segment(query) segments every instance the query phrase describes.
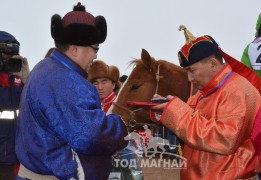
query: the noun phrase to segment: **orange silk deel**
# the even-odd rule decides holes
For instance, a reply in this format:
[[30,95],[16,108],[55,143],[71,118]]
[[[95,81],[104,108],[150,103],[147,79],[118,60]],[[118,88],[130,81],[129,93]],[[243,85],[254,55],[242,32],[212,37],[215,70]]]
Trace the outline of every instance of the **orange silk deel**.
[[174,98],[165,108],[161,120],[162,124],[171,130],[184,141],[185,145],[183,154],[187,161],[187,169],[181,169],[181,179],[198,180],[207,179],[205,180],[214,179],[220,180],[225,179],[248,178],[256,175],[258,168],[258,160],[252,143],[250,137],[256,115],[260,107],[260,95],[256,88],[243,77],[232,71],[230,66],[226,65],[221,71],[202,91],[198,91],[197,94],[193,96],[185,103],[178,98]]

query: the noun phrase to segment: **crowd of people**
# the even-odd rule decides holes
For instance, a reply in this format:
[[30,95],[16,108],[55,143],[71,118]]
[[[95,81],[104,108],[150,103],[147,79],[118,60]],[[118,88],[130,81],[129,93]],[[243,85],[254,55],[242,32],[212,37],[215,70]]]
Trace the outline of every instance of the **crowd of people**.
[[[30,72],[27,59],[19,54],[20,43],[14,36],[4,31],[0,31],[0,169],[0,179],[12,180],[43,179],[49,180],[60,179],[84,179],[103,180],[108,179],[112,168],[112,155],[116,152],[124,151],[128,144],[124,137],[128,135],[127,127],[119,115],[115,114],[106,114],[116,97],[122,85],[127,78],[127,74],[120,77],[120,70],[114,65],[109,66],[103,60],[96,60],[100,44],[106,40],[107,34],[107,26],[106,19],[102,16],[95,17],[85,10],[85,6],[78,2],[73,9],[62,17],[56,13],[51,19],[51,34],[56,46],[49,49],[44,59],[37,64]],[[198,90],[196,94],[191,96],[188,101],[184,102],[174,95],[164,97],[155,93],[154,97],[167,99],[170,101],[151,107],[152,112],[157,113],[157,122],[169,129],[184,142],[183,156],[187,159],[187,169],[181,169],[180,179],[256,179],[261,178],[261,97],[261,13],[257,19],[255,39],[246,48],[243,53],[241,63],[222,51],[217,42],[209,35],[195,37],[184,25],[179,28],[184,31],[186,42],[178,53],[180,66],[188,72],[188,79]],[[142,172],[138,178],[143,178]]]

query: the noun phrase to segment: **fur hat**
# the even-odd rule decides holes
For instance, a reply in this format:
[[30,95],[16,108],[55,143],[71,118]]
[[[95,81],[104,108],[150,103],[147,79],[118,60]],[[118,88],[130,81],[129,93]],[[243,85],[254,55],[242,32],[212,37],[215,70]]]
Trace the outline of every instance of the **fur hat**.
[[70,44],[82,46],[88,46],[101,43],[105,41],[107,34],[107,26],[105,18],[103,16],[99,16],[95,17],[91,14],[86,11],[84,6],[78,3],[71,12],[67,13],[63,18],[56,14],[52,16],[51,21],[51,34],[54,40],[57,42]]
[[106,78],[111,79],[114,83],[115,81],[116,85],[115,89],[120,88],[121,84],[119,81],[120,77],[119,69],[115,66],[108,66],[107,64],[100,60],[95,60],[92,64],[88,72],[88,80],[92,83],[93,83],[95,79],[100,78]]
[[179,29],[180,30],[184,30],[184,34],[186,39],[186,43],[181,49],[178,53],[178,55],[181,67],[186,67],[191,65],[213,54],[217,51],[218,51],[219,47],[215,40],[210,36],[208,35],[202,36],[197,38],[192,35],[187,29],[185,26],[181,25]]

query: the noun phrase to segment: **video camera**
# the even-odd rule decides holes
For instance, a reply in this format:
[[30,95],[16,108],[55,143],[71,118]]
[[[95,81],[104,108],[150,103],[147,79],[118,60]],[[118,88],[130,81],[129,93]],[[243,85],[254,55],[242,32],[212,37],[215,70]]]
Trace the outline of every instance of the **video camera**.
[[[17,72],[21,71],[22,65],[22,61],[21,59],[13,58],[3,59],[5,58],[0,58],[0,72],[8,72],[10,73]],[[14,43],[0,43],[0,53],[3,53],[13,55],[18,55],[19,53],[19,45]]]

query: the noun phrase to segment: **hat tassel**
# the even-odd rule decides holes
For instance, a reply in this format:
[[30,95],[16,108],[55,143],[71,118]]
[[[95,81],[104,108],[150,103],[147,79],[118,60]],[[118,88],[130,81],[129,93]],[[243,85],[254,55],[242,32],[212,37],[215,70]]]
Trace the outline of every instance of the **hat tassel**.
[[187,29],[184,25],[180,25],[179,27],[179,31],[184,30],[184,34],[186,39],[186,44],[188,44],[193,41],[197,39],[192,33],[188,30]]

